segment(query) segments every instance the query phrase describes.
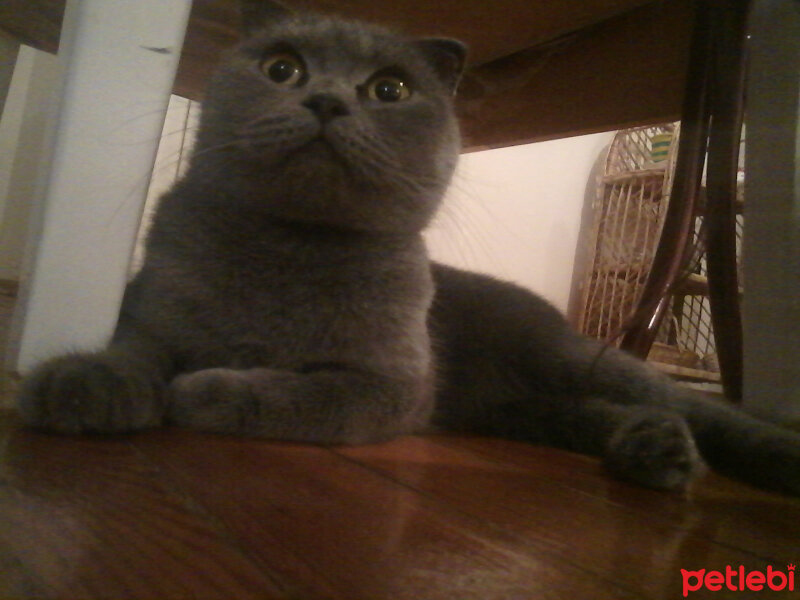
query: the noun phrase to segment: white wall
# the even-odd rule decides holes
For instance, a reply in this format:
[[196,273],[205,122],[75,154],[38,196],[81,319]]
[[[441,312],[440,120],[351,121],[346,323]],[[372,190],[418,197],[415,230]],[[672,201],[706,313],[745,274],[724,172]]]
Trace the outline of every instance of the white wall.
[[53,108],[54,98],[53,91],[59,83],[59,66],[55,56],[21,45],[0,122],[0,279],[19,281],[21,266],[29,228],[30,218],[39,179],[50,114]]
[[[585,196],[590,173],[597,157],[613,137],[613,132],[609,132],[471,153],[463,155],[441,213],[426,235],[432,258],[451,265],[478,271],[516,282],[544,296],[563,312],[567,311]],[[593,194],[593,182],[588,183]]]
[[193,145],[200,112],[200,103],[179,96],[171,95],[152,173],[150,180],[144,210],[130,267],[131,274],[139,270],[144,259],[144,241],[155,209],[161,196],[168,191],[188,166],[188,159]]

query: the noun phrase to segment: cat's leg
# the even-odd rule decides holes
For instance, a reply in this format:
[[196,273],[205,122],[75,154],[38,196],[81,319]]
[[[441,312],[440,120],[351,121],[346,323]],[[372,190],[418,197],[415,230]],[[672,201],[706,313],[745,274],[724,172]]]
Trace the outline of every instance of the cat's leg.
[[656,489],[681,490],[689,483],[702,464],[694,439],[685,420],[677,413],[656,407],[620,405],[603,399],[591,398],[575,401],[554,402],[547,414],[541,417],[542,441],[550,445],[601,457],[606,468],[616,477]]
[[[602,412],[619,430],[616,446],[622,448],[656,436],[651,425],[623,425],[614,415],[634,414],[631,409],[660,411],[686,422],[704,460],[717,471],[760,487],[783,491],[800,496],[800,433],[756,419],[726,402],[710,400],[680,386],[639,359],[575,333],[552,306],[520,287],[435,264],[433,272],[437,287],[430,320],[435,336],[443,375],[438,394],[437,423],[444,429],[482,433],[557,445],[573,444],[575,450],[602,455],[604,446],[597,441],[612,438]],[[564,408],[556,407],[564,424],[554,429],[562,435],[548,434],[546,423],[553,410],[553,398],[565,399]],[[619,409],[592,409],[588,398],[600,398]],[[583,438],[596,440],[593,447],[574,446],[574,441]],[[592,438],[587,430],[596,427],[601,434]]]
[[155,340],[133,326],[121,325],[107,349],[97,352],[74,353],[54,358],[38,366],[22,383],[19,398],[19,408],[23,421],[29,426],[65,434],[127,432],[157,426],[162,423],[165,410],[165,391],[167,379],[172,375],[172,362],[166,349]]
[[417,430],[426,423],[430,414],[432,401],[424,383],[385,377],[357,370],[341,369],[326,369],[304,373],[264,368],[254,368],[245,370],[214,368],[181,375],[175,378],[170,387],[169,420],[177,425],[200,430],[321,444],[361,443],[391,438],[401,433]]
[[585,374],[573,385],[583,393],[599,394],[624,407],[640,406],[669,411],[682,417],[688,425],[702,456],[711,467],[722,473],[760,487],[800,495],[800,434],[789,429],[755,418],[727,402],[709,399],[679,385],[657,372],[650,366],[614,348],[608,348],[600,354],[600,345],[583,339],[579,344],[582,348],[574,353],[576,360],[574,372]]

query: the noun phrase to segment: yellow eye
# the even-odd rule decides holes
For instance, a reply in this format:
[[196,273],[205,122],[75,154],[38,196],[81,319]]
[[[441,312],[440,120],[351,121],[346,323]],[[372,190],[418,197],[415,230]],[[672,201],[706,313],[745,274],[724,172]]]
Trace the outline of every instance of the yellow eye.
[[384,75],[380,75],[369,81],[367,85],[367,94],[370,99],[377,100],[383,102],[395,102],[405,100],[411,96],[411,88],[401,79],[394,76]]
[[305,68],[301,60],[293,54],[284,52],[268,56],[261,62],[261,71],[275,83],[288,86],[295,85],[299,82],[305,73]]

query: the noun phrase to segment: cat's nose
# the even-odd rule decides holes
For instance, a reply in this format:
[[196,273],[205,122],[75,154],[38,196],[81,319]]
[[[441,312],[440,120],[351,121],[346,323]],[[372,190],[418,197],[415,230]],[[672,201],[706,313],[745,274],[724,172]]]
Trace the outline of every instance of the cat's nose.
[[302,105],[313,111],[322,123],[326,123],[334,118],[349,115],[350,111],[344,101],[335,95],[322,93],[312,95],[303,102]]

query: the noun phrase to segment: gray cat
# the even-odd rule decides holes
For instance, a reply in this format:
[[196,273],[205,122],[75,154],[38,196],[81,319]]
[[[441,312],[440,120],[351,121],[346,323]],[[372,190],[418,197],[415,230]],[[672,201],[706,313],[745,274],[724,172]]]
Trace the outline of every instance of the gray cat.
[[631,357],[574,333],[555,309],[531,293],[513,285],[429,262],[421,233],[437,209],[457,161],[459,137],[451,103],[466,55],[461,43],[444,39],[410,40],[375,27],[313,16],[295,16],[270,3],[244,3],[246,36],[213,77],[206,94],[196,148],[187,174],[162,200],[148,237],[145,265],[127,289],[116,333],[105,351],[66,355],[42,364],[24,383],[19,402],[24,421],[31,426],[69,434],[132,431],[169,423],[201,430],[327,444],[375,442],[408,432],[461,431],[514,438],[602,456],[613,474],[656,489],[683,489],[704,457],[716,469],[762,487],[800,495],[800,435],[756,420],[726,406],[698,398]]

